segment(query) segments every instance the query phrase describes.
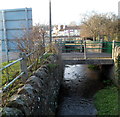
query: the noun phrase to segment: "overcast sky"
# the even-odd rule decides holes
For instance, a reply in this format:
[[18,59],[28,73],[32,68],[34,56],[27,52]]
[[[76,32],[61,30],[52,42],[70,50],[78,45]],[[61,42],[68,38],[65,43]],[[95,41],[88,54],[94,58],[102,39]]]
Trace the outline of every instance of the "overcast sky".
[[[52,2],[52,23],[55,24],[68,24],[73,21],[79,23],[81,19],[81,15],[87,12],[95,11],[101,13],[112,12],[116,14],[118,14],[118,1],[120,0],[51,0]],[[41,23],[48,24],[49,20],[48,15],[49,17],[49,0],[1,0],[0,5],[0,9],[9,9],[31,7],[33,11],[33,22],[36,23]]]

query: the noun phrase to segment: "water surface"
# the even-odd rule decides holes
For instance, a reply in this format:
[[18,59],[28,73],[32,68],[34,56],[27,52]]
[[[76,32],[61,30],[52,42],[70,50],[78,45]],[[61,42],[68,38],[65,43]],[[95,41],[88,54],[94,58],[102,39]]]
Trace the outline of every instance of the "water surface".
[[66,65],[65,68],[64,75],[64,79],[61,87],[59,99],[59,105],[57,111],[57,116],[68,115],[81,115],[81,117],[84,115],[88,115],[95,116],[97,112],[97,111],[93,103],[93,97],[96,92],[102,88],[103,88],[103,85],[101,81],[100,80],[100,75],[99,71],[94,71],[89,69],[87,65]]

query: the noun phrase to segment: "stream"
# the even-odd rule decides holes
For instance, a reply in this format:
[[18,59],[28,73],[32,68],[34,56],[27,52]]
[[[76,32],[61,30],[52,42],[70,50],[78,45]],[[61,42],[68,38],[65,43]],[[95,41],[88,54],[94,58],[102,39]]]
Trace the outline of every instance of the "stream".
[[96,116],[97,112],[97,111],[94,104],[94,99],[93,97],[97,91],[98,91],[104,87],[102,82],[100,80],[100,75],[99,71],[91,70],[88,67],[88,65],[66,65],[65,68],[64,74],[64,78],[60,91],[59,99],[58,104],[59,105],[57,109],[57,117],[63,116],[66,115],[70,115],[75,116],[79,115],[82,117],[83,115]]

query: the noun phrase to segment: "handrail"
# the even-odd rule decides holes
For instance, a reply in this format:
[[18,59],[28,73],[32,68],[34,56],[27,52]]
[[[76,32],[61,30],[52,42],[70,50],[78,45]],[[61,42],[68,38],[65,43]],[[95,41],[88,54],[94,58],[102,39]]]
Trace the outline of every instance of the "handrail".
[[4,91],[13,83],[25,73],[23,72],[22,71],[19,75],[10,82],[4,87],[3,86],[3,91]]
[[[26,74],[25,71],[24,72],[21,67],[21,70],[21,71],[19,75],[12,79],[12,81],[10,81],[5,87],[4,85],[2,89],[4,90],[2,91],[6,91],[7,88],[18,79],[22,76]],[[20,57],[22,58],[20,58],[9,64],[0,69],[0,71],[2,71],[15,64],[20,61],[24,61],[24,58]],[[39,52],[38,50],[40,49],[37,49],[35,50],[29,54],[25,55],[27,58],[33,54],[38,51]],[[31,64],[30,62],[31,66],[30,64],[27,68],[28,71],[37,61],[36,61]],[[39,56],[39,59],[43,57],[42,56],[48,53],[46,51],[44,54],[43,52],[41,56]],[[20,64],[22,64],[21,62]]]
[[1,68],[0,71],[1,71],[9,67],[22,60],[24,59],[22,58],[20,58],[15,61]]
[[[112,41],[113,42],[101,41],[88,41],[86,40],[82,41],[78,40],[80,41],[73,40],[69,41],[70,40],[66,41],[61,41],[57,43],[62,47],[63,52],[70,52],[74,51],[76,52],[80,52],[84,54],[84,58],[87,59],[87,56],[88,52],[91,52],[95,53],[93,52],[103,53],[107,53],[112,55],[113,53],[112,54],[113,50],[113,47],[114,49],[113,45],[120,45],[120,42]],[[113,58],[112,56],[110,57]]]

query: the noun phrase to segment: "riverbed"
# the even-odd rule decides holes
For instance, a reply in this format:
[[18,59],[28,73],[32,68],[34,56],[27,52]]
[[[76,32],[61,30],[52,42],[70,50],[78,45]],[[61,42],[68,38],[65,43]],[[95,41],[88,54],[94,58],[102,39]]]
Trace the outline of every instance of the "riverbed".
[[84,115],[88,115],[95,116],[97,113],[97,111],[94,104],[94,100],[93,96],[94,96],[96,92],[103,88],[104,86],[100,79],[100,72],[97,70],[90,70],[88,67],[88,65],[66,65],[65,67],[64,74],[64,78],[60,91],[59,99],[58,103],[59,105],[57,109],[56,115],[59,117],[60,116],[66,115],[70,115],[74,116],[77,115],[81,115],[81,117]]

